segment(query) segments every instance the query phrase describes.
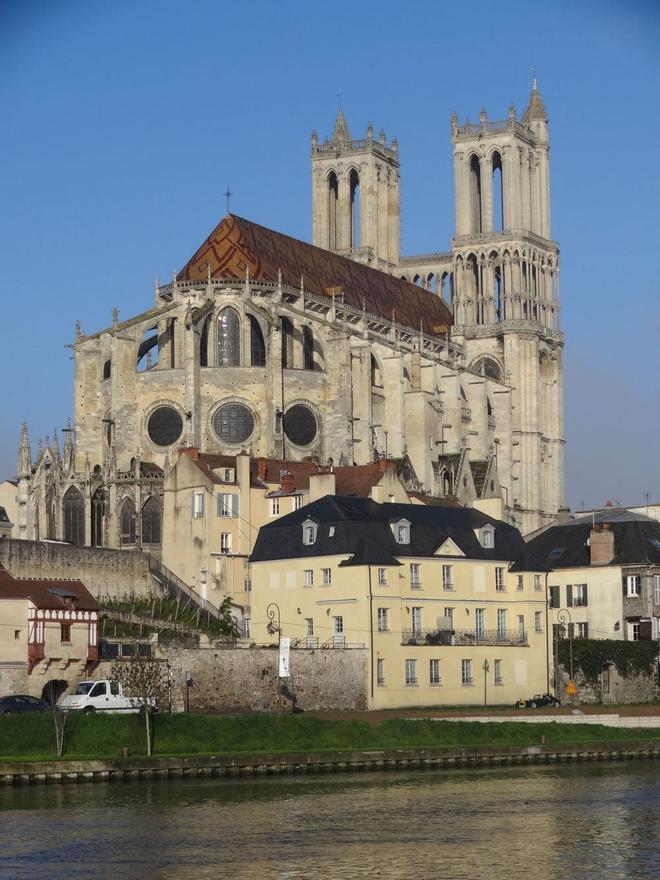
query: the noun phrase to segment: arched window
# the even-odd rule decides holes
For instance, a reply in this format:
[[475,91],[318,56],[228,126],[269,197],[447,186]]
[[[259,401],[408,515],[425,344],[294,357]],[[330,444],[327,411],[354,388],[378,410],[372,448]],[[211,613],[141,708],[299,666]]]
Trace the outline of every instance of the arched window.
[[305,370],[314,370],[314,338],[312,328],[308,326],[303,326],[303,366]]
[[47,539],[52,540],[57,540],[56,525],[56,512],[55,508],[56,502],[56,495],[54,487],[52,485],[47,491],[45,500],[46,506]]
[[469,191],[470,195],[470,206],[471,228],[472,232],[482,232],[482,199],[481,176],[480,162],[478,156],[473,154],[470,159],[469,168],[470,187]]
[[80,546],[84,545],[85,536],[84,519],[84,500],[79,490],[75,487],[71,486],[64,495],[63,502],[63,509],[64,541],[76,546]]
[[350,248],[360,248],[360,184],[358,172],[354,168],[350,175]]
[[226,307],[219,314],[217,322],[218,343],[217,348],[217,366],[240,366],[240,320],[237,312],[232,307]]
[[209,365],[209,355],[208,350],[209,338],[209,334],[211,323],[211,315],[208,315],[205,319],[202,326],[200,337],[200,347],[199,352],[200,366],[205,367]]
[[503,177],[503,172],[501,155],[496,151],[492,157],[492,165],[493,183],[492,187],[493,197],[493,231],[503,231],[504,227],[504,200]]
[[253,316],[249,314],[251,338],[251,365],[255,367],[262,367],[266,365],[266,351],[264,337],[258,320]]
[[431,273],[427,276],[426,283],[426,289],[434,293],[437,293],[437,279],[435,273]]
[[157,499],[152,496],[145,503],[142,508],[142,545],[161,544],[161,508]]
[[121,506],[120,521],[120,540],[122,545],[134,545],[136,542],[136,514],[135,505],[132,499],[126,498]]
[[136,358],[136,370],[141,372],[150,369],[158,363],[159,339],[158,326],[147,329],[144,333],[142,341],[139,346]]
[[100,547],[104,546],[104,536],[105,518],[107,513],[108,493],[106,487],[99,487],[94,493],[92,497],[91,512],[91,546]]
[[282,350],[282,368],[293,368],[293,325],[290,319],[283,316],[281,320]]
[[382,376],[381,371],[375,356],[371,353],[371,386],[382,387]]
[[107,359],[104,363],[103,368],[103,380],[108,380],[111,376],[111,359]]
[[494,266],[494,293],[495,301],[496,319],[499,323],[505,316],[503,313],[504,304],[503,306],[502,275],[500,266]]
[[328,177],[328,245],[330,250],[337,250],[337,216],[338,194],[338,180],[335,172],[331,172]]

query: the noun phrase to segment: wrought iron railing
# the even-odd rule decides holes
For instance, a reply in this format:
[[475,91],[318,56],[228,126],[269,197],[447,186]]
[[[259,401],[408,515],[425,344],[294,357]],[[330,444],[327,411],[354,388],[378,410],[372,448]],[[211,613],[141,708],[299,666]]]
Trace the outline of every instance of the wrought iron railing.
[[220,617],[219,609],[212,603],[205,599],[158,560],[150,554],[149,559],[149,571],[161,585],[168,596],[175,599],[185,599],[195,605],[204,613],[216,618]]
[[527,632],[516,630],[453,630],[420,629],[402,631],[401,645],[432,646],[527,646],[528,642]]

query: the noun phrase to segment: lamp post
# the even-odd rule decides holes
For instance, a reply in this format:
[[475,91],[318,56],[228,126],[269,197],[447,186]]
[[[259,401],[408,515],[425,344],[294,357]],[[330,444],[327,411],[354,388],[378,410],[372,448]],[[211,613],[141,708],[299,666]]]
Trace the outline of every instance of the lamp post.
[[484,706],[487,707],[487,677],[489,669],[489,663],[488,659],[484,659],[482,668],[484,672]]
[[573,662],[573,629],[571,615],[567,609],[560,609],[557,614],[558,626],[556,632],[555,673],[555,696],[558,697],[560,681],[559,676],[559,638],[563,636],[567,630],[569,641],[569,675],[570,681],[572,684],[574,671]]
[[267,607],[266,612],[268,620],[266,628],[269,635],[273,635],[277,632],[278,640],[277,673],[277,714],[281,714],[281,697],[280,690],[281,686],[280,669],[281,633],[281,618],[279,605],[273,601]]

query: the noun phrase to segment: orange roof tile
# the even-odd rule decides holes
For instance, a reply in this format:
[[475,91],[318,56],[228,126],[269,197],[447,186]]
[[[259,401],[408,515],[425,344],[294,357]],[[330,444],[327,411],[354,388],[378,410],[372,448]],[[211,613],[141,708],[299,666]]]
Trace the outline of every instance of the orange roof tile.
[[342,291],[345,302],[357,309],[366,308],[367,312],[389,320],[394,313],[398,323],[416,329],[423,323],[425,333],[443,334],[453,322],[451,311],[440,297],[411,283],[267,228],[229,213],[219,224],[177,275],[179,281],[204,281],[210,268],[212,277],[244,279],[249,268],[251,279],[276,282],[281,269],[283,284],[298,288],[303,277],[305,291],[327,297],[333,289]]

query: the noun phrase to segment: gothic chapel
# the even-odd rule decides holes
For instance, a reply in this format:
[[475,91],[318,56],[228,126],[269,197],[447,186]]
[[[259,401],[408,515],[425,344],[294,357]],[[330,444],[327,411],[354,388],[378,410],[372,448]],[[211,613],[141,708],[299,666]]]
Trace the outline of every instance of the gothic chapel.
[[158,548],[161,541],[164,478],[182,446],[194,446],[204,452],[260,456],[288,461],[312,457],[322,465],[365,464],[381,457],[405,459],[425,493],[470,504],[480,499],[501,499],[506,518],[527,533],[552,520],[563,503],[563,336],[559,324],[558,246],[550,237],[548,118],[536,83],[520,119],[512,105],[505,120],[491,122],[483,109],[476,124],[451,119],[456,227],[449,251],[408,257],[400,255],[400,161],[398,143],[368,126],[364,139],[353,140],[341,108],[330,140],[311,135],[313,245],[228,213],[170,283],[156,284],[152,308],[122,322],[115,310],[111,326],[87,336],[77,325],[75,341],[75,411],[60,451],[57,434],[32,458],[27,426],[23,427],[18,461],[20,538],[48,538],[93,546]]

